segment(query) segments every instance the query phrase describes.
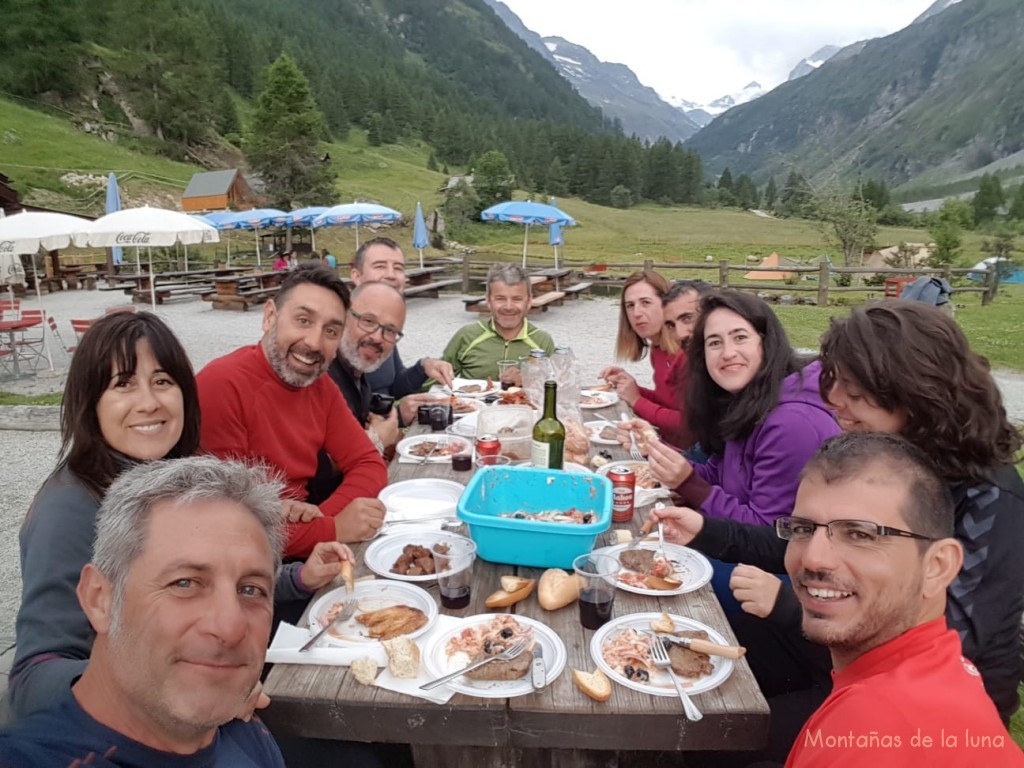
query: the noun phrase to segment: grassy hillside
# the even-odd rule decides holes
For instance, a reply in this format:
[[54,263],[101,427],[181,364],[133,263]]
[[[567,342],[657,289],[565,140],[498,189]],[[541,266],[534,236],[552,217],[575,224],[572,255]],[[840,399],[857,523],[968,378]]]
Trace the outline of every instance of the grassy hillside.
[[112,170],[119,175],[132,174],[121,186],[125,198],[156,192],[179,194],[199,167],[136,151],[130,145],[110,142],[72,127],[67,120],[24,107],[5,99],[0,100],[0,171],[9,176],[25,200],[42,205],[55,204],[68,210],[94,214],[102,212],[105,193],[103,187],[88,186],[80,187],[65,185],[59,178],[67,173],[106,175]]

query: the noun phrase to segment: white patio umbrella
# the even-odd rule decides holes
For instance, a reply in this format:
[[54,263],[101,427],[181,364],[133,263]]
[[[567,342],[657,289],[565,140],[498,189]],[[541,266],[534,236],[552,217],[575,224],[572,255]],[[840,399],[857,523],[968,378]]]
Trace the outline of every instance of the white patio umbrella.
[[[219,243],[219,233],[213,226],[181,212],[147,207],[121,210],[102,217],[80,229],[74,236],[75,242],[80,246],[104,247],[125,246],[135,246],[137,267],[141,274],[139,247],[171,246],[179,242],[183,244]],[[149,278],[152,305],[155,311],[155,287],[150,249],[149,254]]]
[[[16,256],[23,254],[35,255],[41,248],[46,251],[62,249],[72,244],[72,234],[90,223],[87,219],[51,212],[23,211],[0,219],[0,254],[10,254]],[[32,263],[37,296],[41,309],[43,309],[39,275],[33,258]],[[44,346],[51,371],[53,363],[45,328],[43,329]]]

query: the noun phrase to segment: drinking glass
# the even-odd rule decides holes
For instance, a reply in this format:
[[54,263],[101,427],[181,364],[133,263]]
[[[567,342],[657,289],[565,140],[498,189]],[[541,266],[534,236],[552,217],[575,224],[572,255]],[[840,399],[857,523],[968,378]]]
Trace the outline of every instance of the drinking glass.
[[470,603],[473,566],[476,556],[476,545],[471,539],[462,538],[445,540],[448,547],[448,553],[439,553],[435,550],[433,554],[440,593],[441,606],[451,609],[463,609]]
[[583,627],[589,629],[598,629],[610,619],[612,614],[620,563],[616,558],[608,555],[589,553],[577,557],[573,562],[574,571],[582,580],[579,602],[580,620]]

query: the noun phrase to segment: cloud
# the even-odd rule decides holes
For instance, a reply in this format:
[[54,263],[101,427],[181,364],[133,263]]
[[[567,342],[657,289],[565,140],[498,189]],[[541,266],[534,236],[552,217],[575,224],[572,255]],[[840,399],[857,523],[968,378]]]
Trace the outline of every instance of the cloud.
[[907,25],[931,4],[931,0],[695,0],[527,0],[503,0],[530,28],[544,36],[557,35],[588,48],[601,60],[627,64],[645,84],[655,88],[662,96],[674,95],[702,103],[738,90],[753,79],[770,88],[785,80],[794,65],[826,44],[843,45],[867,38],[889,34]]

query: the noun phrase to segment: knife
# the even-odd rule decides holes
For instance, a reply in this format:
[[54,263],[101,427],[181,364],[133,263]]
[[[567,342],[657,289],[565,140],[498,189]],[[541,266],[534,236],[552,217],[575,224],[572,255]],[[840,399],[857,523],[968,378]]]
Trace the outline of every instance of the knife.
[[658,633],[656,637],[684,647],[695,652],[734,659],[738,659],[744,656],[747,648],[740,646],[726,646],[697,638],[688,638],[675,635]]
[[540,690],[546,685],[546,673],[545,664],[543,658],[543,650],[541,645],[538,643],[534,645],[533,660],[531,667],[531,680],[534,690]]

